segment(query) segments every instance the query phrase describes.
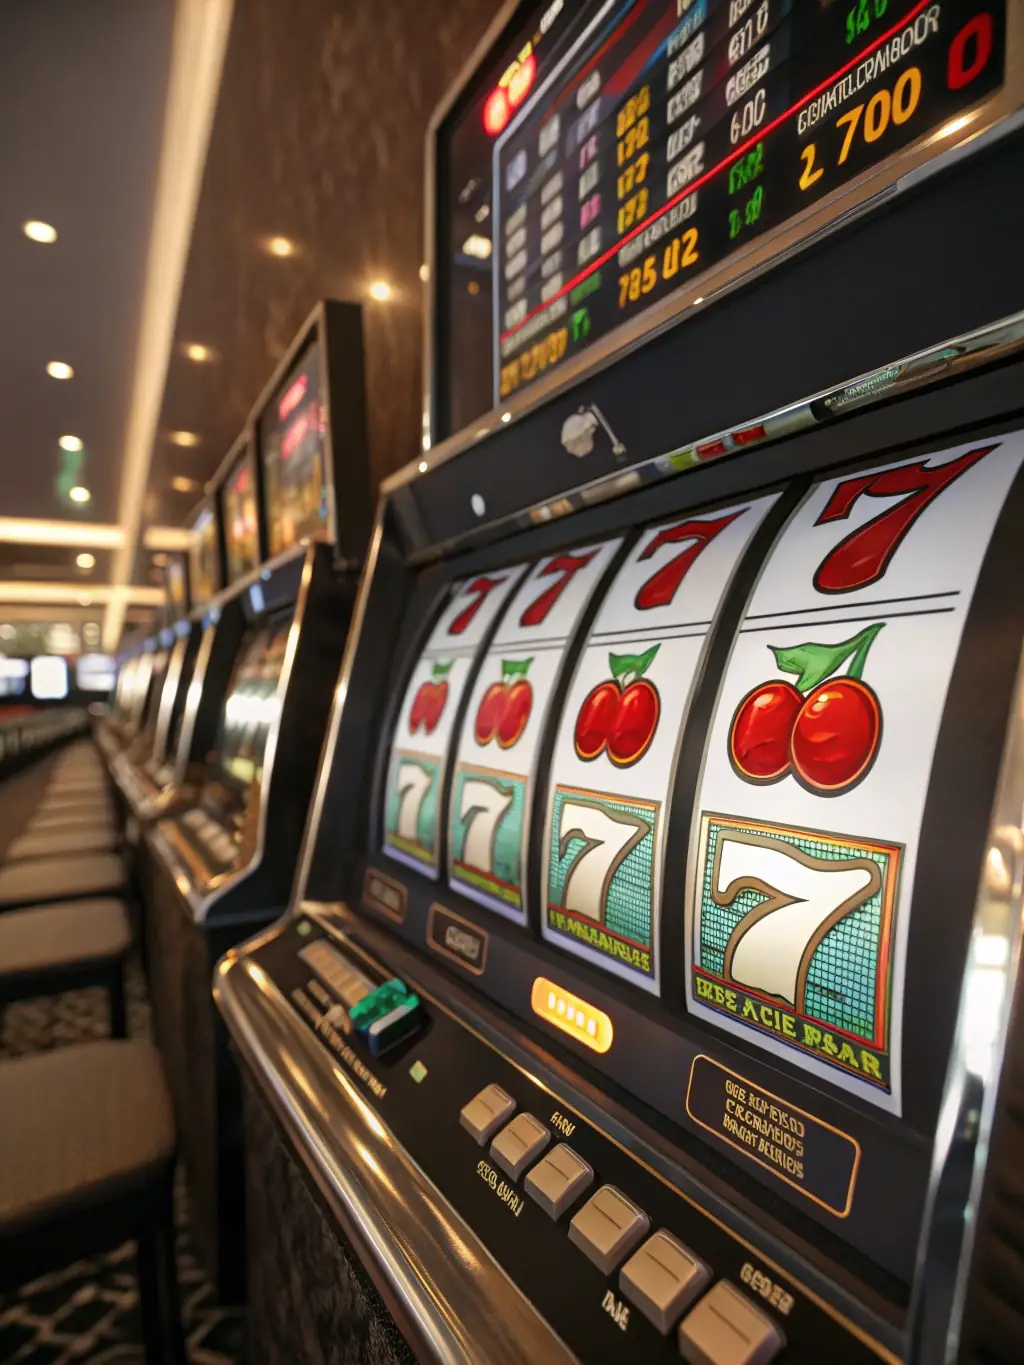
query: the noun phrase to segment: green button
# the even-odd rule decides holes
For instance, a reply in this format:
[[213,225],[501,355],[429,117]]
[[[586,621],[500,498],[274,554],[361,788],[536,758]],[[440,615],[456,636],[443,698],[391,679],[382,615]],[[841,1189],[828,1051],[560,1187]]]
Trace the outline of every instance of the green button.
[[361,1032],[366,1032],[374,1022],[388,1015],[401,1005],[407,1002],[418,1003],[405,983],[393,977],[365,996],[348,1011],[353,1024]]

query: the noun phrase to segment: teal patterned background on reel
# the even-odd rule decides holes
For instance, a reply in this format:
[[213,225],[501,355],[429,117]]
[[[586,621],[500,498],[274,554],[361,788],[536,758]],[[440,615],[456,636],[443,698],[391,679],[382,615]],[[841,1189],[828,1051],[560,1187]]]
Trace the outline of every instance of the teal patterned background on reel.
[[651,975],[653,861],[659,804],[557,787],[553,799],[548,875],[548,925],[555,930]]
[[525,778],[492,770],[461,767],[456,772],[451,809],[452,879],[466,883],[493,896],[497,900],[514,907],[521,906],[521,853],[527,782]]
[[735,822],[725,826],[709,819],[703,875],[699,938],[696,965],[706,973],[724,980],[724,956],[729,937],[742,918],[770,897],[752,889],[742,890],[727,907],[716,903],[712,894],[712,878],[718,840],[724,829],[731,833],[762,835],[768,833],[812,858],[828,863],[867,858],[876,863],[882,876],[878,890],[862,906],[848,914],[827,933],[811,958],[807,979],[804,1015],[820,1023],[834,1026],[869,1042],[875,1038],[877,991],[887,983],[879,980],[879,959],[885,937],[885,908],[887,892],[891,892],[892,852],[869,844],[859,845],[829,840],[827,836],[799,835],[750,823]]
[[431,756],[396,751],[394,755],[391,782],[386,805],[386,844],[433,866],[437,862],[438,810],[441,761]]

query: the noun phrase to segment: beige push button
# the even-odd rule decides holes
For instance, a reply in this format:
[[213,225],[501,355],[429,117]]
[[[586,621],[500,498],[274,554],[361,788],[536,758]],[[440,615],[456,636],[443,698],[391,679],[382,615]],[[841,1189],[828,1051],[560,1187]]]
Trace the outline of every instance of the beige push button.
[[528,1113],[521,1113],[496,1136],[490,1147],[490,1155],[512,1179],[516,1180],[525,1168],[543,1151],[550,1141],[551,1133],[536,1118]]
[[499,1085],[491,1084],[479,1092],[460,1112],[460,1124],[474,1139],[482,1147],[496,1130],[508,1119],[515,1109],[515,1102]]
[[525,1190],[553,1219],[558,1219],[573,1201],[590,1187],[594,1178],[593,1168],[566,1145],[560,1143],[534,1167],[526,1177]]
[[694,1300],[710,1280],[710,1272],[707,1266],[684,1247],[678,1240],[665,1230],[660,1230],[639,1248],[621,1269],[619,1280],[621,1290],[661,1332],[667,1334],[682,1313]]
[[607,1275],[629,1253],[649,1230],[648,1216],[614,1187],[606,1184],[572,1218],[569,1228],[569,1239]]
[[680,1324],[678,1338],[680,1354],[691,1365],[766,1365],[774,1359],[785,1344],[785,1338],[773,1320],[752,1303],[740,1290],[727,1281],[719,1281],[705,1296]]

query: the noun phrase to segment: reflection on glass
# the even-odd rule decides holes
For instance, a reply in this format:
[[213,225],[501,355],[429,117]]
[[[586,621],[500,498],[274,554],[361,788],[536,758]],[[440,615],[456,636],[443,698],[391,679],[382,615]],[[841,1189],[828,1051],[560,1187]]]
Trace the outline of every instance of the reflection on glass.
[[228,575],[232,581],[255,568],[259,561],[258,522],[255,482],[251,462],[244,456],[229,475],[224,487],[223,502]]

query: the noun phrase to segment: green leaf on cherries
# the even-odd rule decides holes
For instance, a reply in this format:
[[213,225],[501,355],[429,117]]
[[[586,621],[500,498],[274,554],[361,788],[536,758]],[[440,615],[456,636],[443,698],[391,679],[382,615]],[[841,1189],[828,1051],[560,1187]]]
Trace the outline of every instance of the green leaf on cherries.
[[432,677],[435,679],[445,679],[453,667],[454,659],[446,662],[440,661],[434,663],[432,669]]
[[828,678],[838,673],[849,660],[844,675],[860,681],[870,647],[885,623],[880,621],[845,641],[832,645],[811,642],[791,647],[770,646],[780,672],[798,675],[795,685],[800,692],[808,693]]
[[609,667],[613,678],[620,681],[629,674],[634,678],[642,677],[653,661],[661,647],[659,642],[643,653],[638,655],[621,655],[609,654]]
[[525,678],[532,663],[534,655],[524,660],[502,660],[502,679],[505,680],[517,677]]

